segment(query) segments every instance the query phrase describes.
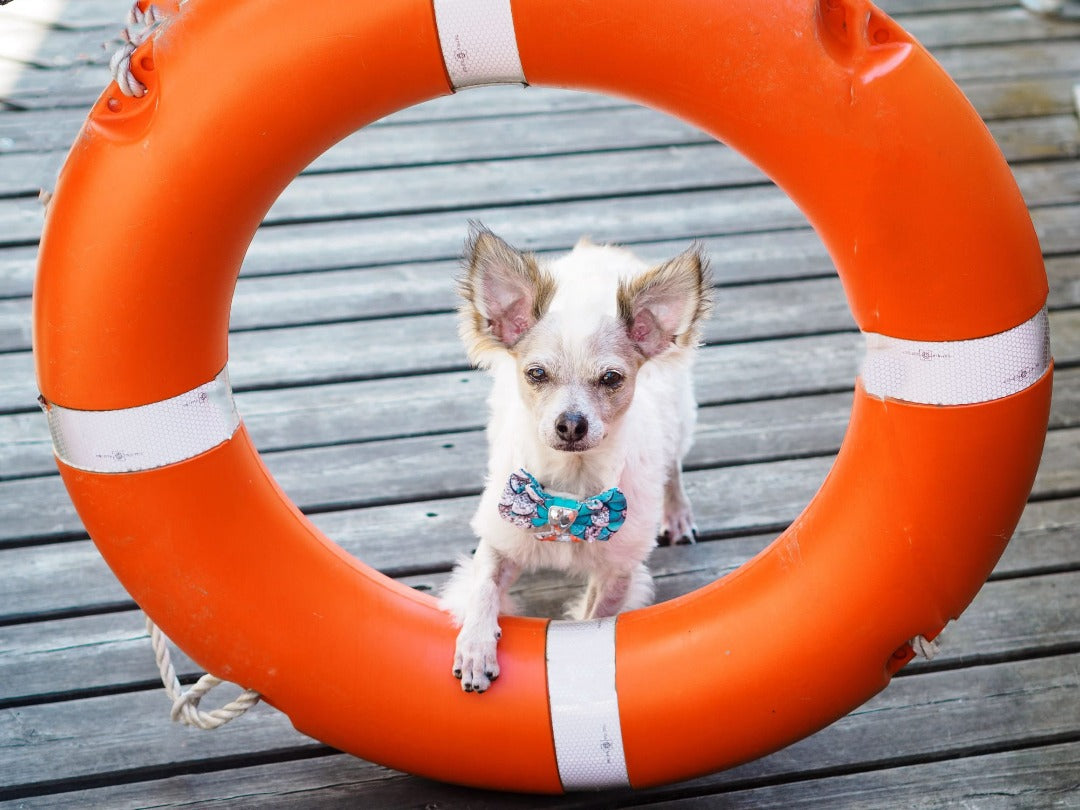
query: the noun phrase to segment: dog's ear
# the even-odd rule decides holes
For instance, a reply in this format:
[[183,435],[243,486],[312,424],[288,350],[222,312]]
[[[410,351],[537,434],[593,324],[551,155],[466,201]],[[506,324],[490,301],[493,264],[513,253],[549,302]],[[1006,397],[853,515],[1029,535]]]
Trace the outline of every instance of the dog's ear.
[[465,271],[459,283],[459,292],[463,298],[461,331],[474,361],[489,349],[501,347],[510,348],[543,316],[554,290],[554,282],[540,267],[534,255],[518,251],[483,226],[473,223],[465,247]]
[[700,339],[700,327],[711,306],[711,280],[706,257],[701,246],[697,244],[667,262],[620,284],[617,300],[619,314],[625,323],[631,340],[645,357],[651,358],[674,346],[696,346]]

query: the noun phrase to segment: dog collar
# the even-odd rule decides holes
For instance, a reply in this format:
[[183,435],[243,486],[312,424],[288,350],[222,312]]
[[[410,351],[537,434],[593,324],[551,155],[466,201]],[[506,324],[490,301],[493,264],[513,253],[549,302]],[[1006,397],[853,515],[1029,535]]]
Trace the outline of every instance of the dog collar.
[[523,529],[537,529],[534,536],[544,541],[580,542],[607,541],[624,523],[627,503],[623,492],[615,487],[582,501],[551,495],[545,491],[534,477],[522,468],[511,474],[501,497],[498,508],[502,518]]

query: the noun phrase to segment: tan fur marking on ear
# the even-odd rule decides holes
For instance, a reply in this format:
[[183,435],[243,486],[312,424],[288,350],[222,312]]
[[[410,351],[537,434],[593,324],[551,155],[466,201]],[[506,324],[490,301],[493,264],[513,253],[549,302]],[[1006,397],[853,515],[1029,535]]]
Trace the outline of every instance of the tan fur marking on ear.
[[675,302],[683,302],[687,310],[680,313],[676,323],[668,323],[673,344],[681,348],[697,346],[700,341],[701,326],[712,307],[712,281],[707,259],[700,244],[694,243],[691,247],[671,260],[649,270],[632,279],[621,282],[617,294],[617,305],[619,317],[628,327],[632,326],[639,313],[646,310],[659,322],[665,320],[664,313],[657,311]]
[[535,255],[517,250],[479,223],[471,222],[469,235],[466,241],[462,272],[457,281],[457,290],[463,302],[459,309],[459,332],[471,361],[482,368],[490,365],[493,353],[511,351],[513,345],[507,345],[493,329],[493,313],[488,310],[494,303],[485,298],[484,281],[486,275],[497,271],[505,274],[507,289],[518,288],[522,298],[529,299],[529,316],[533,325],[544,316],[554,294],[555,282],[543,269]]

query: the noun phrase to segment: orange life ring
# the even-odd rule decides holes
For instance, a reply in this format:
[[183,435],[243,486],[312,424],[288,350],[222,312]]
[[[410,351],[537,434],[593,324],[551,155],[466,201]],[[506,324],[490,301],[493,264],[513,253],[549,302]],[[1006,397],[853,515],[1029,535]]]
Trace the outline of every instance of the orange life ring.
[[[302,731],[348,752],[406,771],[470,785],[544,792],[619,784],[646,786],[710,772],[765,754],[821,728],[876,694],[911,656],[912,637],[933,637],[969,603],[1007,544],[1034,480],[1048,419],[1052,372],[1046,337],[1046,277],[1034,230],[1010,172],[978,116],[928,53],[894,22],[863,0],[670,0],[512,0],[404,0],[340,4],[324,15],[291,0],[226,3],[190,0],[132,57],[132,70],[149,91],[137,100],[106,90],[74,144],[49,209],[35,293],[35,359],[64,481],[92,538],[137,603],[208,671],[259,691]],[[848,431],[834,468],[804,513],[763,553],[733,574],[682,598],[591,625],[507,618],[500,650],[503,677],[483,698],[463,694],[448,670],[455,631],[431,599],[383,577],[326,540],[279,491],[235,416],[225,375],[230,297],[248,242],[274,199],[303,166],[341,137],[390,112],[469,84],[491,80],[565,86],[622,95],[676,114],[739,149],[772,177],[805,212],[832,254],[868,348]],[[588,701],[575,694],[574,660],[586,650],[601,649],[586,681],[604,681]]]

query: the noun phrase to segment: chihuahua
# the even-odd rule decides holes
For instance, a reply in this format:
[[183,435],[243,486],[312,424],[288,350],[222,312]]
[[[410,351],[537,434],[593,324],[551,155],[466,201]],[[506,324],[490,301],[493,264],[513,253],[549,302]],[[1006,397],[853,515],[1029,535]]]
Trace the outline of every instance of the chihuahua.
[[703,251],[697,246],[653,268],[626,249],[581,240],[570,253],[550,262],[518,250],[476,223],[467,238],[461,292],[460,333],[473,363],[490,371],[494,379],[490,402],[488,478],[471,525],[480,539],[473,557],[459,560],[440,600],[459,628],[452,671],[466,692],[484,692],[498,676],[499,614],[516,612],[508,591],[521,572],[549,567],[589,578],[582,594],[568,605],[567,616],[579,620],[606,617],[650,603],[654,586],[646,562],[656,542],[692,543],[696,536],[690,503],[683,487],[681,463],[691,443],[696,411],[691,374],[692,360],[710,304],[710,279]]

